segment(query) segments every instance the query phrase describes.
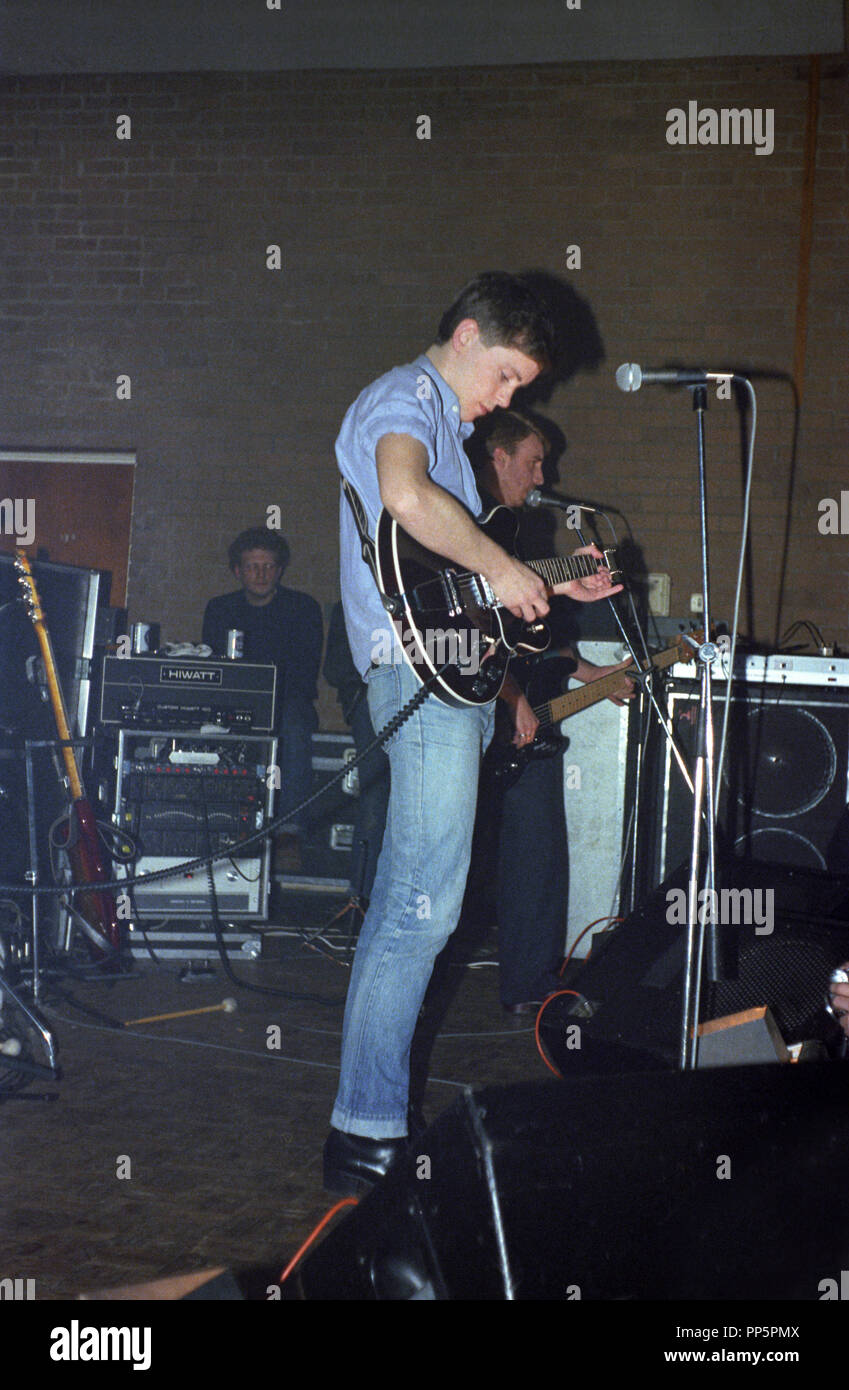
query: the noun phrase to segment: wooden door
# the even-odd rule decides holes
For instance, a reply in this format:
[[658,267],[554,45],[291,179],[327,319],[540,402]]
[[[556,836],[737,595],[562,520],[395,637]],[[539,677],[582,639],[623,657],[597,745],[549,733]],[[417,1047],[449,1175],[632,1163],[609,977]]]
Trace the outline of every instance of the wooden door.
[[129,453],[62,453],[8,450],[0,452],[0,549],[9,551],[20,545],[44,560],[111,572],[110,602],[114,607],[125,605],[132,516],[135,456]]

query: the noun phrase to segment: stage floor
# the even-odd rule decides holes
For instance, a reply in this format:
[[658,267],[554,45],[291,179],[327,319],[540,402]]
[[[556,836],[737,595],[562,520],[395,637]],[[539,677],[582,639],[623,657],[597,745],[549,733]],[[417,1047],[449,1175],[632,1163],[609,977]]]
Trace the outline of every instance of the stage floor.
[[[238,1269],[285,1265],[335,1200],[321,1190],[321,1153],[336,1087],[340,1027],[349,967],[322,953],[322,941],[307,939],[343,904],[340,898],[308,902],[290,896],[277,911],[260,959],[234,961],[235,974],[248,985],[314,997],[296,1000],[233,985],[218,962],[211,977],[181,981],[179,961],[134,962],[132,978],[95,983],[66,979],[45,985],[48,1000],[42,1011],[57,1041],[63,1077],[56,1085],[33,1082],[17,1096],[0,1100],[0,1207],[2,1211],[2,1278],[33,1280],[36,1300],[57,1300],[220,1265]],[[534,1045],[533,1016],[512,1020],[499,1007],[495,931],[460,934],[454,959],[421,1017],[422,1056],[429,1055],[424,1106],[429,1123],[468,1085],[501,1084],[550,1076]],[[239,1008],[117,1029],[97,1015],[121,1022],[216,1004],[235,997]],[[336,957],[344,955],[344,923],[322,934]]]

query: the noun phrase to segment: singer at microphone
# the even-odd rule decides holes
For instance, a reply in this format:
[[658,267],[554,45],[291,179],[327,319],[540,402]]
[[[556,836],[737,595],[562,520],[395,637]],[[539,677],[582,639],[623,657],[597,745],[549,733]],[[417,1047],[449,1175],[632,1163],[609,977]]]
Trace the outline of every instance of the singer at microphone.
[[548,507],[575,512],[585,511],[596,514],[599,510],[591,505],[570,500],[549,491],[544,492],[538,488],[534,488],[528,494],[525,500],[525,505],[532,508],[541,507]]

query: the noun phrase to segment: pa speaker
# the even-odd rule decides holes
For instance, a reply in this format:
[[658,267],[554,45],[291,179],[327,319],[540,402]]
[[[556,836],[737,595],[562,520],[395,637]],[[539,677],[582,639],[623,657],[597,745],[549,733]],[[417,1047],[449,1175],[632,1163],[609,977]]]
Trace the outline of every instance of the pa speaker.
[[[732,687],[727,748],[720,793],[718,832],[724,853],[749,863],[771,863],[849,873],[849,838],[847,834],[847,799],[849,784],[849,702],[846,689],[802,685],[786,686],[739,679]],[[656,885],[689,854],[692,798],[664,739],[655,773],[653,853],[649,856]],[[667,710],[677,742],[686,756],[693,753],[700,690],[694,681],[676,679],[667,684]],[[714,684],[713,713],[718,751],[725,706],[725,686]]]
[[342,1221],[284,1286],[284,1297],[329,1300],[535,1300],[817,1299],[819,1281],[847,1266],[849,1223],[845,1199],[845,1155],[849,1139],[849,1076],[838,1062],[532,1083],[465,1094],[418,1142],[413,1151]]
[[[766,1005],[787,1044],[815,1040],[830,1046],[842,1035],[824,1009],[828,975],[837,964],[849,957],[849,879],[808,870],[734,862],[723,867],[722,886],[717,889],[719,964],[723,978],[713,984],[702,975],[701,1022]],[[579,998],[564,994],[553,999],[542,1015],[539,1032],[561,1074],[675,1068],[678,1059],[686,953],[686,912],[689,863],[683,865],[614,931],[596,936],[591,957],[568,982]]]

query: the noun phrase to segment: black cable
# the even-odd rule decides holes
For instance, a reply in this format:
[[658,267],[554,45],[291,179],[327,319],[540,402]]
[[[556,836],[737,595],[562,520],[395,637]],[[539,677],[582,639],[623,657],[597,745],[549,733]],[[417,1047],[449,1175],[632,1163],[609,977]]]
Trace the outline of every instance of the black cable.
[[[219,957],[226,976],[234,986],[254,992],[299,1002],[306,1002],[335,1007],[343,1005],[345,999],[331,999],[309,993],[303,994],[256,984],[239,979],[232,968],[227,951],[223,928],[220,917],[217,892],[211,860],[208,860],[206,866],[209,887],[213,929]],[[211,835],[209,827],[206,804],[204,801],[204,825],[207,848],[211,850]]]
[[[317,995],[292,992],[242,981],[235,975],[228,957],[220,917],[212,864],[214,858],[210,855],[204,860],[209,880],[213,930],[215,934],[219,957],[227,977],[234,985],[251,991],[299,1002],[308,1002],[337,1007],[344,1004],[344,998],[331,1000]],[[317,794],[324,795],[329,788],[344,777],[377,746],[384,743],[412,716],[427,697],[433,685],[451,662],[447,662],[424,683],[411,699],[375,737],[362,754],[349,762]],[[204,801],[204,824],[207,847],[211,851],[211,841],[206,804]],[[315,794],[296,808],[298,812],[316,798]],[[240,842],[240,847],[248,842]]]

